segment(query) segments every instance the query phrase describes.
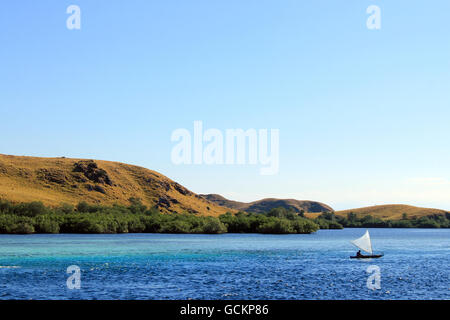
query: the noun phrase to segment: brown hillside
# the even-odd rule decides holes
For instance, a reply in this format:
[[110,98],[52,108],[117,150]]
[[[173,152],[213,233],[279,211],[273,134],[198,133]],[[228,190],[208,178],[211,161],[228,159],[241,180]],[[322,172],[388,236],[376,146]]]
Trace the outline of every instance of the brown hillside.
[[303,211],[307,213],[330,212],[334,210],[327,205],[319,202],[306,200],[284,199],[269,198],[247,203],[229,200],[217,194],[206,194],[201,196],[208,200],[225,207],[248,212],[263,213],[270,211],[271,209],[279,207],[290,208],[297,212]]
[[145,205],[158,207],[162,212],[185,212],[216,216],[232,210],[217,205],[201,197],[175,182],[157,172],[137,166],[108,161],[60,158],[44,158],[4,155],[0,155],[0,198],[16,202],[42,201],[46,205],[56,206],[62,203],[76,204],[81,201],[106,205],[110,205],[115,203],[129,205],[129,198],[140,198]]
[[346,216],[351,212],[355,213],[359,217],[370,215],[383,219],[396,220],[401,219],[405,212],[408,218],[419,218],[425,216],[437,214],[442,215],[446,213],[446,211],[438,209],[434,209],[417,207],[407,205],[395,204],[393,205],[382,205],[339,211],[336,212],[337,215]]

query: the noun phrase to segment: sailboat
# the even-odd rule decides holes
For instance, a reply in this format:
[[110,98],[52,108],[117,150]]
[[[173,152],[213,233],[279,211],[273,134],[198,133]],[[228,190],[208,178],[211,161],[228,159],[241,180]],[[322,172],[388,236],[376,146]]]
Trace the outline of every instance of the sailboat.
[[368,230],[366,230],[366,233],[361,237],[355,240],[350,241],[351,243],[360,249],[370,254],[371,255],[367,255],[357,254],[356,256],[352,256],[349,258],[356,259],[380,258],[384,255],[382,254],[373,254],[372,244],[371,242],[370,235]]

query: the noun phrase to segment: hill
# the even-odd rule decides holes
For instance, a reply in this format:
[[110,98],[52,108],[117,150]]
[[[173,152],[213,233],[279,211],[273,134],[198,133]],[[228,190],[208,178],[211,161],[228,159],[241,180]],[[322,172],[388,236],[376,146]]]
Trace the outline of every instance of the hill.
[[150,207],[156,206],[161,212],[185,212],[203,215],[217,216],[230,210],[207,200],[159,173],[142,167],[115,162],[98,160],[59,158],[46,158],[4,155],[0,155],[0,198],[16,202],[42,201],[45,205],[56,206],[62,203],[75,204],[84,201],[94,204],[110,205],[114,203],[128,205],[131,197],[141,199],[142,203]]
[[386,220],[397,220],[402,219],[404,213],[406,214],[408,219],[415,218],[419,218],[424,216],[428,216],[437,214],[439,215],[443,215],[448,211],[437,209],[416,207],[407,205],[395,204],[391,205],[380,205],[354,209],[350,209],[336,212],[336,215],[347,216],[351,211],[358,217],[363,217],[367,215],[371,215],[371,216]]
[[249,212],[264,213],[269,211],[274,208],[280,207],[293,209],[296,212],[304,211],[306,213],[330,212],[334,210],[327,205],[319,202],[306,200],[282,199],[268,198],[248,203],[229,200],[217,194],[204,194],[199,196],[201,196],[210,201],[222,206],[237,210]]

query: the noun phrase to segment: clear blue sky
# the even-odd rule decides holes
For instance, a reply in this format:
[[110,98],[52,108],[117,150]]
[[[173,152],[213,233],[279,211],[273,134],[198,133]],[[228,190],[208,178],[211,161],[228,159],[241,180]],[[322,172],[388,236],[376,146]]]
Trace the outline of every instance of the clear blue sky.
[[[307,1],[291,0],[269,1],[265,0],[109,1],[26,1],[21,0],[0,2],[0,101],[1,123],[0,153],[17,155],[58,156],[112,160],[140,165],[160,172],[198,193],[218,193],[236,200],[251,201],[266,197],[275,197],[319,200],[339,209],[386,203],[401,203],[450,209],[450,2],[446,0],[420,1],[349,0]],[[192,130],[193,120],[201,120],[206,128],[273,128],[280,129],[280,171],[276,176],[260,176],[258,166],[177,166],[171,163],[171,132],[179,127]],[[366,8],[373,4],[381,6],[382,30],[368,30]],[[81,30],[68,30],[66,9],[71,3],[81,7]]]

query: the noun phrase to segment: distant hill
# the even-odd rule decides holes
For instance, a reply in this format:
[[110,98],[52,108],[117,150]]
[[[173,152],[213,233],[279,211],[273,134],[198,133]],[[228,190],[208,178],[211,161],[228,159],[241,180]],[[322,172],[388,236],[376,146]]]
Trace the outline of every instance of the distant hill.
[[220,195],[216,194],[200,194],[200,196],[204,198],[221,206],[238,210],[241,210],[246,204],[246,203],[230,200]]
[[269,198],[248,203],[229,200],[217,194],[202,194],[201,196],[210,201],[222,206],[237,210],[249,212],[262,213],[270,211],[271,209],[279,207],[290,208],[298,212],[303,211],[306,213],[330,212],[334,210],[329,206],[320,202],[304,200],[286,199],[281,199]]
[[207,200],[157,172],[142,167],[115,162],[95,160],[60,158],[45,158],[3,155],[0,154],[0,198],[16,202],[42,201],[46,205],[56,206],[62,203],[75,204],[81,201],[105,205],[120,204],[129,205],[129,198],[139,198],[147,206],[156,206],[161,212],[186,212],[204,215],[218,216],[230,210]]
[[383,219],[394,220],[402,219],[403,214],[405,213],[409,219],[412,218],[418,218],[431,215],[437,214],[442,215],[448,211],[438,209],[424,208],[398,204],[394,204],[392,205],[380,205],[354,209],[350,209],[336,212],[336,215],[347,216],[347,214],[351,212],[355,213],[359,217],[369,215]]

